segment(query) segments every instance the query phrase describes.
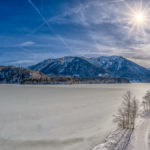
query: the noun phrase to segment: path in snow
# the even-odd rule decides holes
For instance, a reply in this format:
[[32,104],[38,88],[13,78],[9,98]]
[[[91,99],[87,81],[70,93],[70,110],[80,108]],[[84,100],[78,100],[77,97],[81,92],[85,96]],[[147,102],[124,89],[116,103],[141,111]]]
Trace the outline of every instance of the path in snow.
[[131,140],[128,146],[127,150],[148,150],[150,149],[149,145],[149,141],[150,125],[150,115],[146,115],[141,118],[143,118],[142,122],[138,125],[134,131],[132,137],[131,135]]
[[134,130],[135,131],[129,130],[117,130],[114,132],[109,136],[105,139],[105,142],[99,145],[92,149],[93,150],[150,150],[150,113],[145,113],[138,117],[136,122],[136,126]]

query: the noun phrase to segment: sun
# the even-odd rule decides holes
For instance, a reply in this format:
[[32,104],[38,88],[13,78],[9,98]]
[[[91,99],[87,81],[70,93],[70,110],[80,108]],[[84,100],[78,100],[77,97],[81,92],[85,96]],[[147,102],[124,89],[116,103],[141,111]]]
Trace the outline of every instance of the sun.
[[141,11],[137,11],[133,12],[132,16],[131,20],[132,18],[132,24],[134,24],[136,26],[140,26],[144,28],[147,23],[148,19],[146,11],[142,10]]
[[131,30],[135,31],[135,30],[139,32],[142,31],[143,32],[147,27],[149,23],[148,22],[148,17],[146,16],[148,16],[146,11],[142,10],[135,10],[133,9],[131,13],[130,11],[129,20],[128,18],[129,22],[130,27],[131,25]]
[[144,20],[145,17],[143,13],[141,12],[139,12],[135,14],[135,20],[136,22],[142,24],[140,23],[144,23],[145,18]]
[[141,33],[141,32],[145,33],[146,29],[149,28],[150,22],[150,16],[149,18],[150,10],[150,2],[149,5],[143,2],[139,2],[139,4],[136,0],[136,2],[130,3],[129,4],[125,3],[125,6],[127,6],[127,9],[125,13],[126,22],[128,25],[129,32],[136,31],[136,33]]

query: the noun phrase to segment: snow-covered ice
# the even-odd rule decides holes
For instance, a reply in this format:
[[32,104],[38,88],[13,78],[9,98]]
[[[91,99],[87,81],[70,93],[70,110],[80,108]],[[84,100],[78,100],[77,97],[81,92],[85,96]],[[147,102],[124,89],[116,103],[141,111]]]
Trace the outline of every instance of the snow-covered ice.
[[115,124],[112,123],[113,116],[111,115],[115,114],[121,102],[122,95],[128,90],[131,89],[136,96],[140,99],[150,87],[150,84],[110,84],[100,85],[40,85],[39,86],[33,85],[0,85],[0,149],[5,150],[74,150],[91,150],[95,146],[102,142],[105,138],[111,131],[115,129]]

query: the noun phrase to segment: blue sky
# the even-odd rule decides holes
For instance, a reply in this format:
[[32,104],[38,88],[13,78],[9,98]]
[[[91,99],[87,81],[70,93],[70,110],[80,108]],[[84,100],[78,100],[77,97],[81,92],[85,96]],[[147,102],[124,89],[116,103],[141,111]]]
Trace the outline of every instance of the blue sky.
[[[130,22],[131,17],[129,17],[132,12],[131,9],[141,6],[140,0],[130,1],[132,0],[31,0],[4,0],[0,2],[0,21],[1,19],[0,28],[0,65],[18,65],[27,66],[48,58],[55,58],[69,55],[84,56],[115,55],[121,55],[138,63],[147,67],[150,67],[150,27],[144,25],[144,32],[136,29],[132,29],[132,25]],[[145,6],[148,13],[149,9],[148,0],[144,0],[142,5],[143,9]]]

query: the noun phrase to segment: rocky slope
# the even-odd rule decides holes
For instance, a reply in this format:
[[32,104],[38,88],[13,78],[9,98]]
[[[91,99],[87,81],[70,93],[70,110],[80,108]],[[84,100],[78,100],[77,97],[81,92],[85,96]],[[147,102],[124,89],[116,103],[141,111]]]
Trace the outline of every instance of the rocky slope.
[[29,70],[29,69],[22,68],[18,68],[13,66],[0,66],[0,83],[16,83],[20,84],[22,82],[27,79],[37,80],[42,79],[44,80],[48,78],[43,74],[39,72]]
[[106,70],[107,70],[113,74],[114,76],[122,78],[126,78],[133,82],[150,82],[150,70],[147,69],[131,61],[120,56],[103,56],[95,58],[90,58],[88,59],[90,63],[91,63]]

